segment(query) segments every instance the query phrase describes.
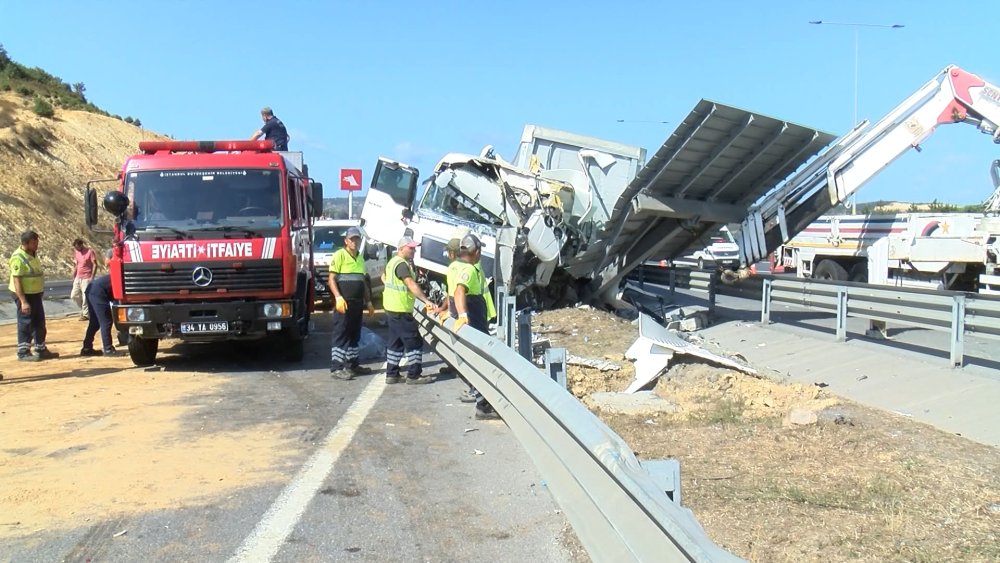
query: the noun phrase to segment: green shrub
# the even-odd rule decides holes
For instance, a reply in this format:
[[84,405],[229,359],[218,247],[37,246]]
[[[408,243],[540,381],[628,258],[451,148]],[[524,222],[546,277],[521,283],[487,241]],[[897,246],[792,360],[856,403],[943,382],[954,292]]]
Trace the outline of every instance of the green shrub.
[[36,115],[45,118],[51,118],[55,114],[53,106],[48,102],[40,98],[36,98],[34,103],[33,110]]

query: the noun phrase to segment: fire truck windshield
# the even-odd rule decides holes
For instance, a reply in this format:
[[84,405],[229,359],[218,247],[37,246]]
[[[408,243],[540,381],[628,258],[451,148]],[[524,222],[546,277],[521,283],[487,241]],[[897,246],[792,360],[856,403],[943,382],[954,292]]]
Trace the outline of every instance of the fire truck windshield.
[[126,193],[130,199],[127,215],[137,230],[162,228],[172,230],[196,230],[212,226],[243,226],[257,231],[281,227],[283,220],[280,174],[277,170],[257,169],[220,169],[216,170],[174,170],[131,172],[127,176]]

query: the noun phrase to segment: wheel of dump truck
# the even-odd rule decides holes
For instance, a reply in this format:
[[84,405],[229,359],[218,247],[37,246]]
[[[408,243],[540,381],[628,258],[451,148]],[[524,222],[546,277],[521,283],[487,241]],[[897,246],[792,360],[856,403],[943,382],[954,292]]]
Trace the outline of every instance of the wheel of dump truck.
[[128,347],[130,358],[136,366],[149,366],[154,364],[158,350],[159,339],[142,338],[134,336],[129,339]]
[[847,270],[835,261],[828,259],[823,259],[814,267],[814,278],[823,280],[836,281],[847,281],[849,278]]
[[853,282],[864,283],[868,283],[868,268],[866,263],[860,263],[851,268],[849,275],[849,281]]

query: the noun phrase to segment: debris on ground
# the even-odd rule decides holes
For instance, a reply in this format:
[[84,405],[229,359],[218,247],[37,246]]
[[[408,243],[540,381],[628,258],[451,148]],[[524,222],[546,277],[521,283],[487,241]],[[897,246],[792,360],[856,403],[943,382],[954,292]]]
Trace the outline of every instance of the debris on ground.
[[604,371],[617,371],[621,369],[621,365],[608,359],[590,358],[568,354],[567,357],[567,365],[585,366]]
[[[902,417],[854,404],[828,393],[826,384],[787,384],[782,376],[768,372],[756,376],[706,362],[701,357],[676,355],[650,391],[627,395],[622,392],[635,380],[636,365],[623,361],[621,370],[604,372],[588,366],[567,366],[569,390],[608,424],[643,459],[680,459],[685,502],[715,542],[749,561],[785,562],[862,560],[869,561],[1000,561],[997,527],[1000,516],[1000,452]],[[568,353],[596,357],[618,358],[638,335],[638,326],[597,310],[566,309],[547,311],[533,319],[539,332],[545,330],[553,346],[566,348]],[[619,415],[608,401],[654,395],[675,408],[664,412],[650,407]]]

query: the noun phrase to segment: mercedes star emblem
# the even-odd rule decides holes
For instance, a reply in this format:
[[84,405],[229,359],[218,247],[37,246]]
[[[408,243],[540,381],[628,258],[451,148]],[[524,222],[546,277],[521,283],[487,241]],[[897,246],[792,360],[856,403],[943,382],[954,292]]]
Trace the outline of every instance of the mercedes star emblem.
[[213,279],[213,274],[207,267],[199,266],[194,269],[192,273],[192,279],[195,285],[202,287],[206,287],[212,283]]

